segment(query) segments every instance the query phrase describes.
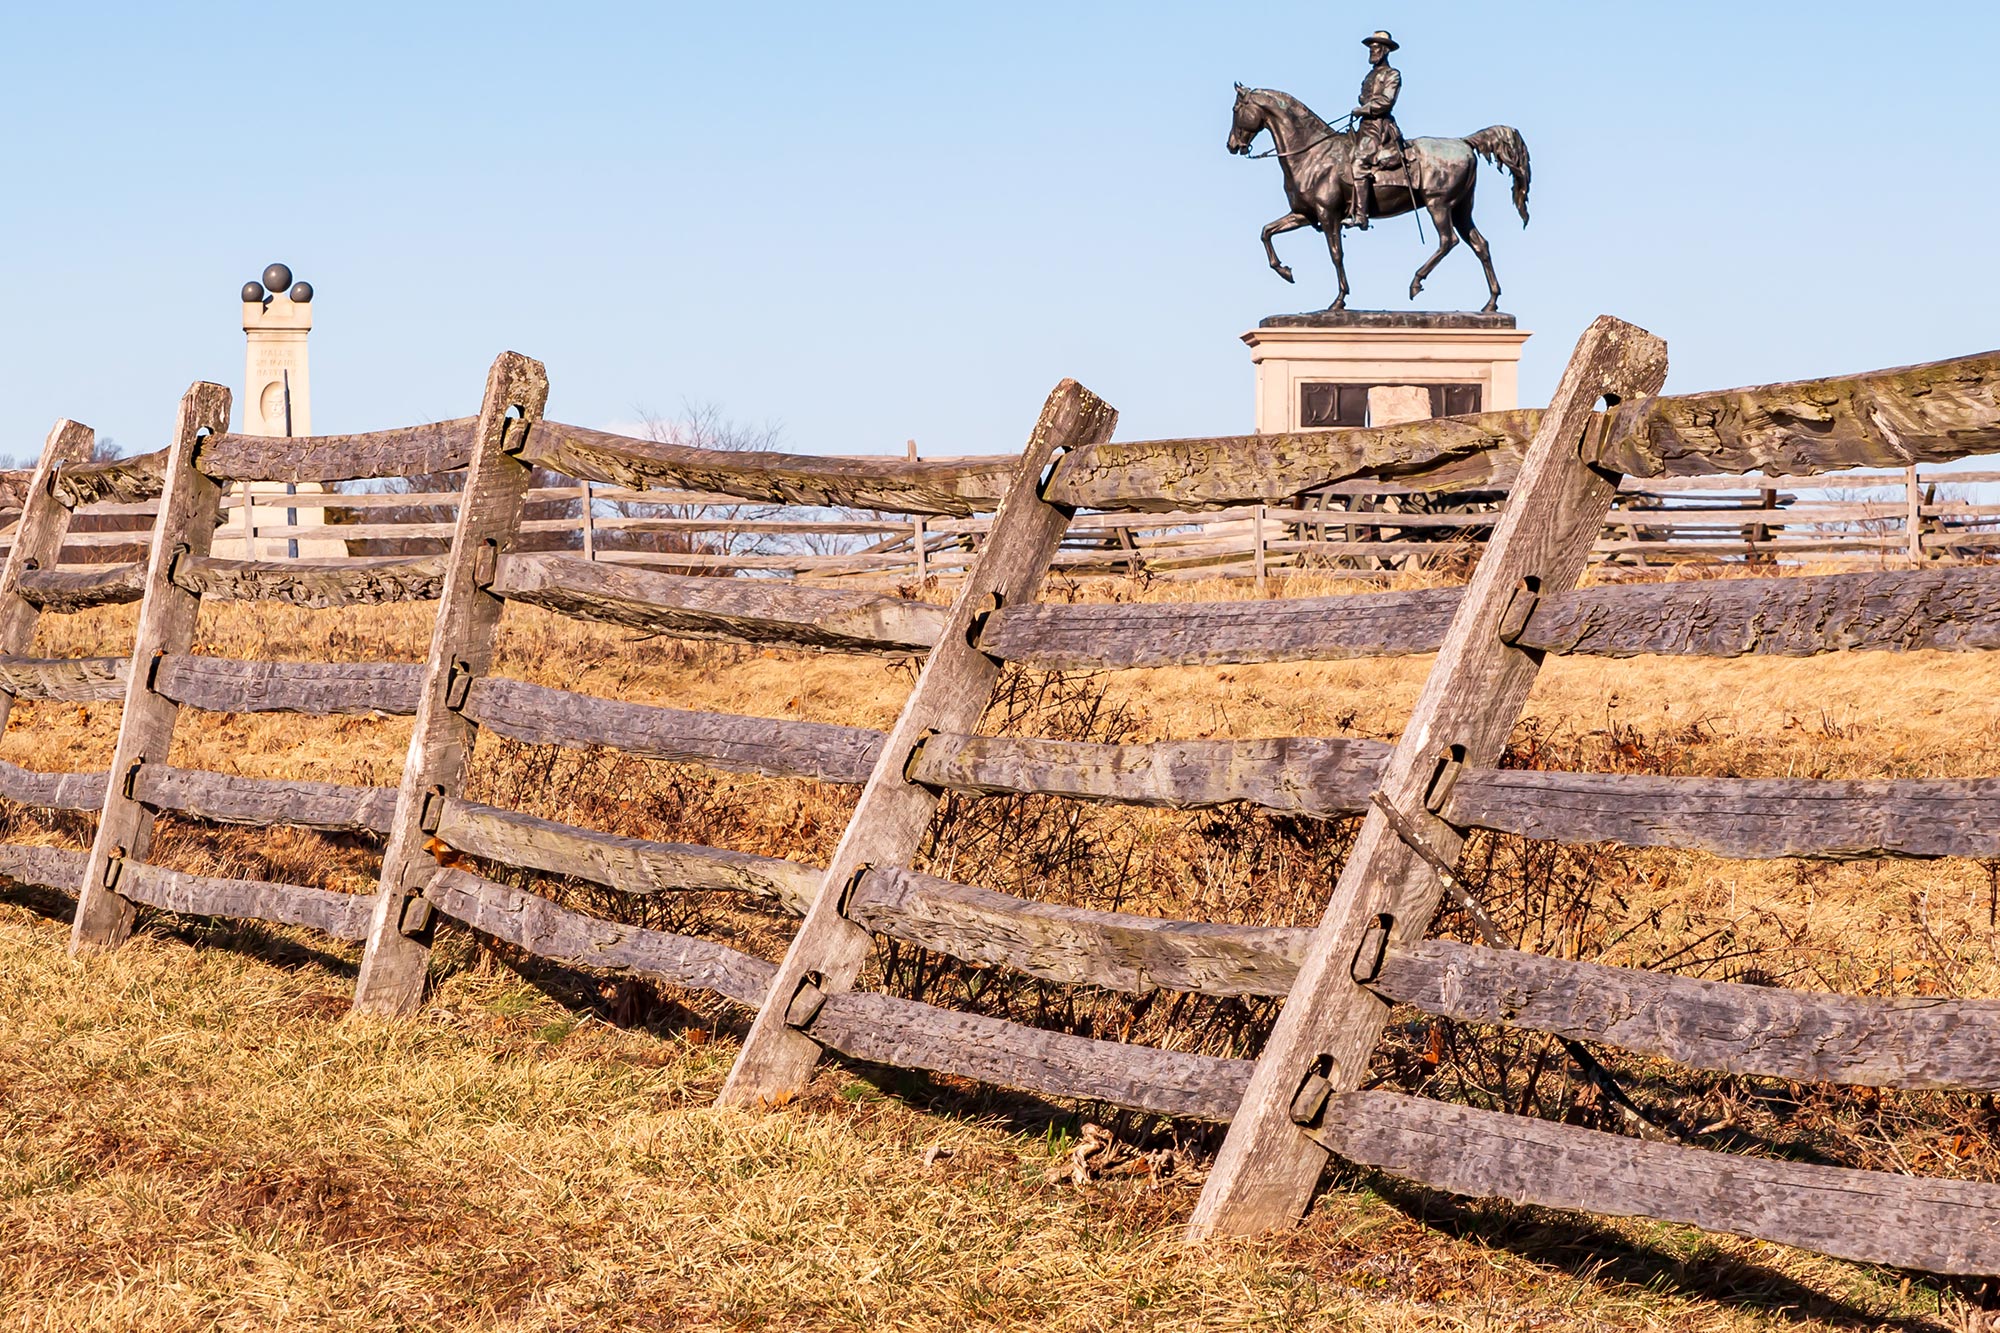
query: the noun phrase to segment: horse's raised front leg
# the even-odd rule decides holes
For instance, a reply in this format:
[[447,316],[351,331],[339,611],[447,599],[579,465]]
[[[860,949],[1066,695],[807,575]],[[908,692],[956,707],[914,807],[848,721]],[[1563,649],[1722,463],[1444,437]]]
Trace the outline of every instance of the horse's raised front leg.
[[1331,259],[1338,281],[1338,294],[1336,299],[1328,308],[1332,310],[1343,310],[1350,289],[1344,270],[1344,259],[1342,239],[1342,229],[1337,225],[1332,225],[1324,229],[1328,244]]
[[1265,225],[1262,231],[1262,240],[1270,267],[1288,283],[1295,281],[1292,270],[1279,260],[1272,242],[1273,237],[1308,225],[1310,220],[1305,214],[1294,211]]
[[1415,272],[1409,291],[1410,299],[1414,300],[1423,288],[1423,282],[1443,259],[1456,245],[1458,240],[1452,220],[1450,209],[1440,201],[1434,201],[1426,206],[1439,237],[1437,252]]
[[1501,288],[1490,257],[1490,246],[1473,222],[1470,203],[1466,201],[1453,210],[1453,221],[1457,229],[1479,258],[1489,287],[1490,299],[1481,310],[1488,313],[1497,311]]

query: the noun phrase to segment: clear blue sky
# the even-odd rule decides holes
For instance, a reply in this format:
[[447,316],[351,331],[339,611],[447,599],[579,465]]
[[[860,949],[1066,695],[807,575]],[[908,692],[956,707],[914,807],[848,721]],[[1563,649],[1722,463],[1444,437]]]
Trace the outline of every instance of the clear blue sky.
[[[1248,429],[1251,369],[1238,335],[1265,314],[1325,305],[1333,281],[1317,234],[1280,239],[1301,283],[1288,288],[1263,266],[1257,229],[1284,210],[1277,165],[1225,154],[1232,81],[1291,90],[1331,117],[1347,110],[1365,66],[1360,36],[1386,25],[1400,38],[1405,132],[1459,135],[1495,122],[1518,126],[1534,153],[1533,226],[1518,227],[1499,176],[1482,168],[1479,214],[1528,344],[1523,397],[1544,400],[1577,331],[1599,311],[1641,322],[1670,340],[1673,389],[1717,387],[1939,358],[1995,346],[1996,74],[2000,21],[1989,5],[1323,3],[659,4],[34,5],[11,10],[4,60],[0,294],[1,453],[31,453],[56,415],[75,415],[136,450],[164,443],[178,395],[198,377],[238,386],[243,367],[236,290],[274,259],[316,285],[315,428],[364,430],[471,411],[490,357],[515,348],[549,363],[555,417],[604,425],[702,400],[808,451],[892,451],[914,436],[930,454],[1015,449],[1053,381],[1073,374],[1119,406],[1125,438]],[[1427,247],[1399,220],[1351,245],[1352,305],[1396,308]],[[1461,248],[1434,277],[1425,303],[1475,308],[1485,296],[1475,259]]]

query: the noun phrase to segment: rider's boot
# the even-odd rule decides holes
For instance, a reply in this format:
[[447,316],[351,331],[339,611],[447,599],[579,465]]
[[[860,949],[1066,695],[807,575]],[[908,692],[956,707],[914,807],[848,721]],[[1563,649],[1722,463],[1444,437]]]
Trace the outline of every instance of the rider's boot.
[[1349,215],[1343,222],[1343,226],[1364,230],[1369,230],[1369,217],[1372,205],[1372,178],[1365,175],[1357,177],[1354,184],[1353,198]]

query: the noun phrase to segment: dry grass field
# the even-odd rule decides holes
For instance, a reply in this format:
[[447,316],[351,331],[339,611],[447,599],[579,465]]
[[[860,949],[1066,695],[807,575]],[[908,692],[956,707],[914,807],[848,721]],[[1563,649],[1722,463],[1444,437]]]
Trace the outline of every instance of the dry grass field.
[[[298,932],[147,915],[130,946],[76,965],[65,958],[66,899],[0,888],[0,1329],[927,1329],[1992,1328],[1995,1293],[1678,1228],[1452,1201],[1367,1173],[1340,1173],[1296,1232],[1189,1251],[1177,1242],[1212,1135],[890,1071],[827,1064],[807,1097],[771,1115],[713,1111],[744,1015],[662,987],[541,968],[460,933],[442,939],[435,994],[418,1019],[386,1025],[344,1018],[357,952]],[[1852,993],[2000,997],[2000,865],[1963,861],[1741,862],[1681,851],[1569,848],[1480,836],[1468,850],[1468,878],[1527,947],[1606,962]],[[1782,660],[1554,660],[1543,674],[1509,757],[1517,765],[1716,776],[1943,777],[2000,774],[2000,657],[1920,652]],[[1310,923],[1337,874],[1349,827],[1255,813],[1126,811],[1015,797],[944,805],[926,867],[1015,893],[1162,915],[1283,924]],[[1430,662],[1404,659],[1009,678],[989,725],[1026,733],[1106,740],[1302,734],[1393,738]],[[1634,1094],[1713,1146],[1943,1176],[2000,1181],[2000,1115],[1992,1098],[1820,1089],[1617,1060]],[[500,670],[541,683],[649,703],[886,727],[913,679],[908,665],[654,639],[510,608]],[[473,796],[612,831],[823,861],[840,833],[851,791],[482,739],[473,763]],[[1271,1014],[1263,1004],[1135,999],[1006,979],[883,946],[871,984],[1080,1031],[1237,1055],[1253,1048]],[[1375,1072],[1386,1085],[1594,1125],[1613,1122],[1543,1040],[1406,1017],[1394,1025]],[[405,719],[208,715],[183,721],[172,762],[266,777],[393,785],[409,733]],[[298,660],[420,660],[428,640],[428,605],[332,613],[222,604],[206,610],[197,651]],[[378,849],[369,838],[165,824],[154,859],[189,870],[371,890]],[[777,956],[791,927],[775,910],[710,894],[627,902],[577,884],[535,882],[565,901]],[[42,770],[103,768],[110,757],[118,706],[21,704],[0,741],[0,758]],[[1137,1148],[1181,1147],[1181,1168],[1076,1181],[1064,1168],[1087,1119]],[[129,606],[46,623],[37,653],[124,653],[135,619]],[[4,809],[6,839],[81,846],[89,821]],[[1242,584],[1055,588],[1050,596],[1241,596]]]

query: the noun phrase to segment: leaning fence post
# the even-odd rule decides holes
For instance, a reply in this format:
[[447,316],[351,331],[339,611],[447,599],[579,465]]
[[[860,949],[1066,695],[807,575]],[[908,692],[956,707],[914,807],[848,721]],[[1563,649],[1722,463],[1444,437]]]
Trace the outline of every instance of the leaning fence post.
[[[56,568],[69,525],[70,511],[53,493],[57,472],[64,464],[88,462],[95,442],[94,430],[77,422],[62,418],[52,428],[30,478],[13,544],[0,568],[0,655],[17,656],[29,651],[40,617],[40,609],[20,594],[21,576],[29,570]],[[14,700],[13,693],[0,689],[0,731],[4,731]]]
[[166,762],[179,707],[154,687],[155,666],[164,655],[186,653],[191,646],[199,614],[200,594],[173,581],[177,560],[209,554],[222,498],[221,486],[197,468],[197,455],[205,436],[227,432],[231,402],[230,390],[216,384],[196,383],[181,399],[175,436],[165,464],[164,481],[144,577],[145,584],[119,730],[98,825],[79,892],[70,945],[71,952],[115,948],[130,934],[136,910],[132,902],[116,892],[116,881],[126,861],[142,861],[149,852],[154,820],[151,810],[126,790],[126,780],[142,762]]
[[1461,601],[1422,693],[1383,771],[1377,792],[1430,842],[1422,852],[1400,840],[1384,810],[1370,808],[1188,1226],[1189,1238],[1255,1232],[1299,1217],[1326,1163],[1327,1151],[1306,1134],[1336,1094],[1359,1087],[1386,1020],[1388,1005],[1353,979],[1351,966],[1370,930],[1384,930],[1390,945],[1413,943],[1426,932],[1443,889],[1428,859],[1455,860],[1465,835],[1435,816],[1460,770],[1496,764],[1539,669],[1542,653],[1513,646],[1539,598],[1573,588],[1617,490],[1618,478],[1590,463],[1592,409],[1599,397],[1619,399],[1656,392],[1666,373],[1665,343],[1633,326],[1602,316],[1583,335],[1531,443],[1499,522]]
[[720,1096],[723,1105],[773,1104],[803,1090],[821,1047],[801,1028],[816,1012],[815,998],[850,988],[869,951],[870,932],[842,914],[848,885],[866,866],[908,866],[940,797],[906,777],[906,767],[925,737],[934,732],[968,732],[976,725],[990,700],[1001,664],[973,645],[980,623],[991,609],[1033,603],[1074,513],[1040,494],[1044,471],[1062,450],[1104,441],[1115,425],[1116,412],[1073,380],[1064,380],[1048,398],[1012,482],[992,522],[979,560],[965,575],[939,638],[883,748],[801,926],[793,938]]
[[472,682],[491,669],[503,601],[489,590],[499,556],[516,540],[532,469],[519,458],[532,424],[542,417],[549,386],[542,364],[511,351],[497,358],[489,372],[446,566],[423,685],[381,869],[375,909],[354,996],[355,1011],[385,1015],[406,1014],[421,1002],[434,922],[430,906],[421,896],[427,872],[436,868],[423,846],[436,827],[442,797],[458,793],[477,728],[460,710]]

